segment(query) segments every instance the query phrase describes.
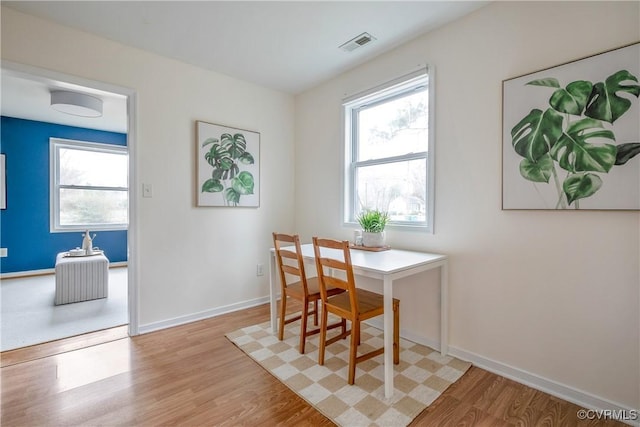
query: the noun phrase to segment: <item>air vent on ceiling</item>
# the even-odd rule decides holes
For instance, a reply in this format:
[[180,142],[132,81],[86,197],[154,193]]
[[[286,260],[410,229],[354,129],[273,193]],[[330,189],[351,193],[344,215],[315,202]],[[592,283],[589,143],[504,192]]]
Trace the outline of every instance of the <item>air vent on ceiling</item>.
[[345,51],[350,52],[367,44],[377,39],[366,32],[359,35],[340,46],[340,50],[341,49]]

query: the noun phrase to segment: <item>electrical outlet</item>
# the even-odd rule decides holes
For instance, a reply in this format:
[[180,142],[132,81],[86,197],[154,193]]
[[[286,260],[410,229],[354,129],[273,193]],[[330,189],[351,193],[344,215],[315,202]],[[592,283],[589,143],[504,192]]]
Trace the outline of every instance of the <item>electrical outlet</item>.
[[8,255],[8,248],[0,248],[0,257],[7,257]]
[[263,264],[257,264],[256,269],[256,275],[258,276],[262,276],[264,275],[264,271]]

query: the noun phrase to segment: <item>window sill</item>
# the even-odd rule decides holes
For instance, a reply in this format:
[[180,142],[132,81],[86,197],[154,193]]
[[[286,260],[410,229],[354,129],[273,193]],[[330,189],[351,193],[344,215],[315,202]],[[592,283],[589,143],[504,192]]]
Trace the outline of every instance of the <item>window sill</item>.
[[[432,228],[426,225],[397,224],[387,224],[385,230],[416,232],[426,233],[430,234],[434,234]],[[355,222],[343,222],[343,226],[347,228],[360,229],[359,223]]]

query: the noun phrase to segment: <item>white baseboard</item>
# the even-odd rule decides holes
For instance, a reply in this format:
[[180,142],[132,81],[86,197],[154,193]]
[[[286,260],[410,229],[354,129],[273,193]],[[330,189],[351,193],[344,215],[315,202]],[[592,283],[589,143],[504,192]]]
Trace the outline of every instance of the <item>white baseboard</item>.
[[24,277],[37,276],[42,275],[55,274],[55,268],[49,268],[51,269],[46,269],[26,271],[13,272],[9,273],[4,273],[0,274],[0,279],[6,279]]
[[181,325],[201,320],[244,309],[249,308],[267,303],[271,300],[266,296],[255,299],[246,301],[245,301],[195,313],[161,321],[140,325],[138,331],[141,334],[147,333],[159,330]]
[[[55,268],[48,268],[50,269],[45,269],[5,273],[0,274],[0,280],[5,279],[36,276],[44,275],[55,274]],[[109,262],[109,268],[119,267],[123,267],[128,265],[126,260],[121,262]]]
[[128,262],[126,261],[123,261],[119,262],[110,262],[109,264],[109,268],[125,267],[128,266]]
[[632,420],[626,420],[620,419],[620,421],[633,426],[640,426],[640,420],[638,419],[640,412],[640,408],[632,408],[594,395],[540,376],[512,366],[486,358],[477,354],[450,346],[449,351],[450,355],[469,362],[478,367],[528,386],[537,390],[545,392],[551,395],[573,403],[587,409],[602,411],[602,410],[611,411],[615,414],[623,414],[636,419]]
[[[640,427],[640,408],[631,408],[554,381],[512,366],[486,358],[477,354],[450,346],[448,354],[454,357],[470,362],[476,366],[496,374],[570,402],[587,409],[601,411],[605,410],[610,411],[614,414],[624,414],[636,420],[618,420],[627,424]],[[440,342],[414,333],[406,330],[401,329],[400,334],[401,338],[435,349],[440,349]],[[383,328],[382,319],[376,318],[364,322],[379,329]]]
[[[433,349],[439,349],[440,345],[439,341],[424,337],[420,335],[414,333],[405,329],[400,328],[400,337],[409,341],[429,347]],[[364,321],[364,323],[374,327],[381,330],[383,329],[383,321],[381,317],[374,318]]]

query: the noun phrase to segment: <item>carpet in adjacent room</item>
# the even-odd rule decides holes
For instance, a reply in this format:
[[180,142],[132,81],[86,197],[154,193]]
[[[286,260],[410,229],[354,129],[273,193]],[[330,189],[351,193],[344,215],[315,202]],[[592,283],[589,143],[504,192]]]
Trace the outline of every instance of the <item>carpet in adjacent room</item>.
[[46,275],[23,278],[3,279],[0,288],[1,297],[0,350],[5,351],[122,325],[128,324],[128,287],[127,268],[111,268],[109,272],[109,288],[108,297],[104,298],[54,306],[55,288],[55,275]]

